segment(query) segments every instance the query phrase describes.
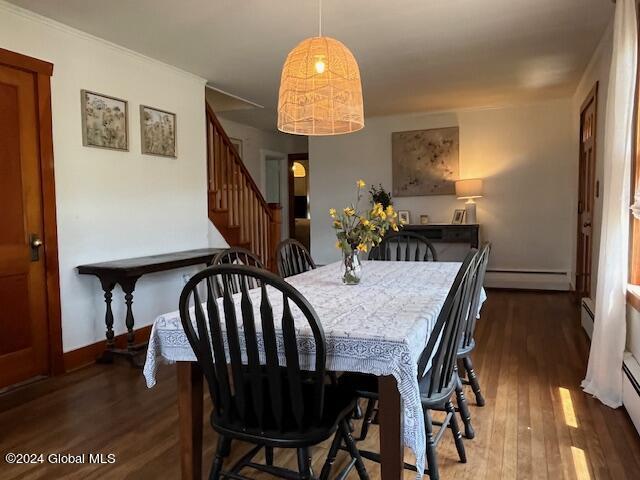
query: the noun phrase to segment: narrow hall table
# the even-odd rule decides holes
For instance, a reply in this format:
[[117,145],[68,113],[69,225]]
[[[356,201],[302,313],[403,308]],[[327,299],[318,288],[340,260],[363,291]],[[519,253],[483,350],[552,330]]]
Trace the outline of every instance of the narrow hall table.
[[[101,358],[105,361],[111,361],[113,355],[123,355],[129,358],[132,362],[136,355],[147,343],[136,345],[134,329],[135,323],[132,306],[136,284],[140,277],[146,274],[171,270],[195,265],[210,264],[214,257],[224,250],[219,248],[205,248],[192,250],[175,252],[82,265],[76,267],[79,274],[96,276],[99,280],[104,293],[105,304],[106,348]],[[112,292],[116,284],[120,285],[125,295],[126,313],[125,322],[127,329],[127,349],[118,349],[115,345],[115,337],[113,328],[114,318],[111,305],[113,296]]]
[[[383,480],[397,480],[402,477],[403,447],[408,446],[416,455],[416,464],[420,472],[424,469],[425,433],[417,377],[417,361],[427,342],[447,294],[460,267],[460,263],[432,262],[363,262],[363,279],[358,286],[346,286],[341,283],[340,263],[332,264],[286,279],[304,295],[316,311],[322,323],[327,345],[327,370],[359,372],[378,376],[380,389],[379,413],[382,464],[381,468]],[[183,331],[178,311],[159,316],[154,323],[149,342],[144,372],[149,389],[155,385],[156,369],[163,363],[178,363],[178,401],[180,416],[181,457],[183,479],[199,479],[202,472],[202,442],[203,380],[193,352]],[[301,368],[310,367],[314,359],[311,333],[304,322],[297,323],[300,311],[294,312]],[[272,303],[274,318],[282,314],[282,301],[274,296]],[[254,305],[259,304],[260,289],[250,292]]]

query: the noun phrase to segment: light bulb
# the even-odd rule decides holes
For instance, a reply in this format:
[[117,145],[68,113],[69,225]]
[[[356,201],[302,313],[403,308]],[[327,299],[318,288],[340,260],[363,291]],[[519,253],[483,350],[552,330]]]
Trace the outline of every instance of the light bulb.
[[322,60],[318,60],[315,64],[315,69],[318,74],[322,74],[325,70],[325,64]]

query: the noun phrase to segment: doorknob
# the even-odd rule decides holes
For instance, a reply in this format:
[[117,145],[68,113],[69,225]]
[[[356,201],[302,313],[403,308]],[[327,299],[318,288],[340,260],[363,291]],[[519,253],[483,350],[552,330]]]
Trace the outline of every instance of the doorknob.
[[591,222],[587,222],[583,223],[583,228],[588,228],[592,226]]
[[43,243],[39,236],[36,234],[31,234],[30,237],[31,257],[31,261],[38,261],[39,259],[39,250]]

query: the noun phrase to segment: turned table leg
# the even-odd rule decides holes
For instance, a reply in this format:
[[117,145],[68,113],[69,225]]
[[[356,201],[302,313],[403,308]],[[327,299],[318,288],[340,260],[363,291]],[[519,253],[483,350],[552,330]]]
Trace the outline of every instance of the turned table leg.
[[113,358],[110,352],[115,348],[115,336],[113,328],[114,322],[114,317],[111,304],[112,304],[113,290],[115,288],[116,282],[110,279],[106,279],[100,278],[101,286],[104,292],[104,297],[106,306],[105,317],[106,333],[105,331],[107,345],[106,350],[97,361],[104,363],[112,363]]
[[113,295],[112,292],[115,286],[115,282],[110,280],[105,280],[101,279],[101,285],[104,292],[104,296],[106,307],[105,318],[106,332],[107,348],[112,349],[115,345],[115,337],[113,328],[114,318],[111,304]]
[[135,342],[134,323],[134,317],[132,309],[133,297],[133,292],[134,292],[136,283],[139,277],[130,277],[119,282],[125,295],[126,313],[125,322],[127,329],[127,349],[132,350]]

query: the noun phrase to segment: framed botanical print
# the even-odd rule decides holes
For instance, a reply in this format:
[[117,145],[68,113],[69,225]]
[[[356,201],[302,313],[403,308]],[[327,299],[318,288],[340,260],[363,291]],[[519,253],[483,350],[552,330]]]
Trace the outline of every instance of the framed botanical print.
[[405,210],[400,210],[396,213],[398,213],[398,218],[400,223],[403,224],[409,224],[410,222],[410,212]]
[[142,154],[146,154],[177,158],[176,139],[176,114],[144,105],[140,105],[141,141]]
[[84,146],[124,151],[129,151],[128,112],[128,101],[86,90],[81,90],[82,137]]

